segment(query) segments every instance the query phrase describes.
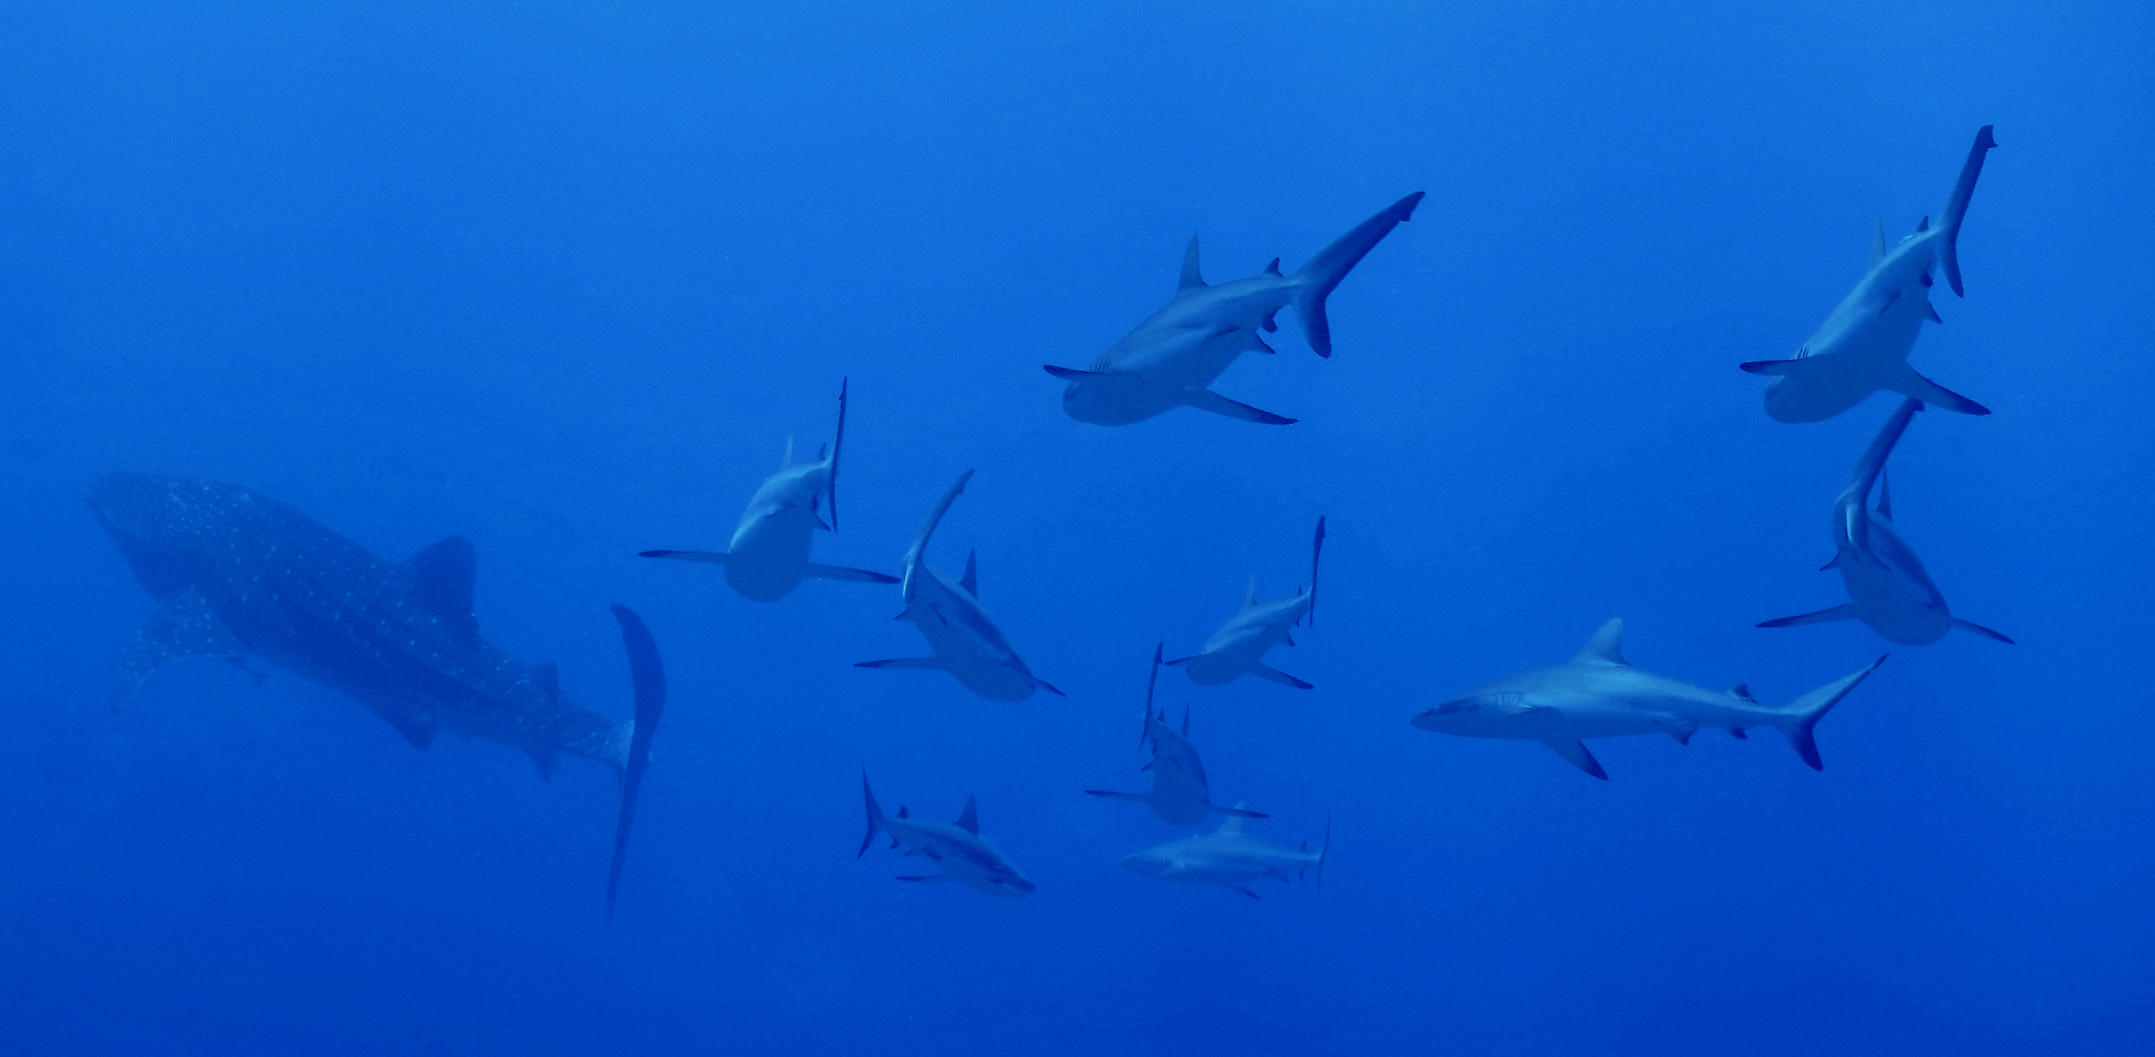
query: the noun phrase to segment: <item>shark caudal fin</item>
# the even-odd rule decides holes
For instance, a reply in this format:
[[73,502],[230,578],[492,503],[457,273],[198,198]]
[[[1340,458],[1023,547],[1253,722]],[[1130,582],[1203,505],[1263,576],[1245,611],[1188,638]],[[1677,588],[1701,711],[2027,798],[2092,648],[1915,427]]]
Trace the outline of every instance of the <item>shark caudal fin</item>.
[[1974,188],[1984,164],[1987,151],[1997,146],[1993,136],[1993,126],[1987,125],[1980,128],[1948,199],[1941,211],[1939,223],[1940,230],[1937,256],[1948,283],[1957,296],[1964,296],[1963,284],[1957,256],[1957,238]]
[[1318,893],[1322,894],[1322,881],[1325,862],[1328,857],[1329,845],[1332,828],[1331,816],[1328,811],[1324,838],[1319,850],[1315,872],[1315,883]]
[[622,792],[606,892],[606,917],[611,922],[642,777],[648,765],[650,744],[665,705],[667,690],[663,666],[654,638],[639,616],[626,607],[615,603],[611,609],[621,629],[631,672],[634,695],[634,714],[630,745],[624,766]]
[[1362,223],[1324,248],[1302,266],[1291,278],[1296,288],[1291,300],[1311,348],[1320,356],[1328,358],[1332,352],[1326,308],[1327,297],[1352,268],[1398,224],[1409,219],[1425,192],[1414,192]]
[[872,792],[864,766],[862,772],[862,781],[867,817],[867,831],[855,857],[860,858],[872,843],[877,835],[884,827],[885,816]]
[[1319,562],[1326,533],[1326,519],[1321,515],[1316,526],[1313,543],[1311,578],[1309,588],[1309,602],[1304,614],[1310,625],[1314,627],[1314,608],[1318,582]]
[[970,469],[961,474],[941,498],[923,524],[914,542],[906,553],[902,572],[903,596],[910,601],[914,596],[912,589],[914,575],[922,559],[924,552],[939,524],[956,497],[961,494],[975,471]]
[[847,392],[849,379],[842,377],[837,423],[831,448],[827,461],[824,488],[829,530],[836,533],[839,523],[836,508],[835,488],[839,473],[847,406]]
[[1887,659],[1883,654],[1864,669],[1814,690],[1781,709],[1782,718],[1776,723],[1804,762],[1815,770],[1822,770],[1822,762],[1815,743],[1814,728],[1821,718]]

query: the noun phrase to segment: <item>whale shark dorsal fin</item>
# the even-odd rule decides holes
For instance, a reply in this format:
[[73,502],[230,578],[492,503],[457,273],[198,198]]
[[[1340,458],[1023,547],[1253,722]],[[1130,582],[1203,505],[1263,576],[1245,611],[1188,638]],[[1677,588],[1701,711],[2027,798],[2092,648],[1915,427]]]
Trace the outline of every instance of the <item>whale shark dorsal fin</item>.
[[968,794],[965,806],[961,814],[954,824],[969,833],[977,835],[979,831],[976,801],[972,794]]
[[977,599],[979,595],[977,584],[977,548],[969,549],[967,561],[961,581],[961,585],[966,592]]
[[1874,218],[1875,225],[1868,258],[1868,269],[1875,269],[1884,261],[1887,255],[1887,250],[1882,218]]
[[1177,287],[1178,293],[1189,290],[1206,288],[1207,285],[1201,277],[1200,264],[1199,235],[1194,231],[1187,245]]
[[[1216,832],[1223,835],[1240,836],[1245,834],[1244,824],[1245,816],[1238,814],[1229,813]],[[1238,801],[1234,806],[1233,811],[1239,812],[1246,810],[1246,802]]]
[[474,547],[467,538],[451,535],[415,553],[403,564],[415,600],[443,620],[453,634],[467,642],[477,637],[477,626],[473,601],[476,559]]
[[1600,627],[1585,646],[1573,659],[1573,663],[1611,664],[1621,666],[1629,666],[1621,653],[1621,638],[1623,630],[1622,618],[1611,618]]

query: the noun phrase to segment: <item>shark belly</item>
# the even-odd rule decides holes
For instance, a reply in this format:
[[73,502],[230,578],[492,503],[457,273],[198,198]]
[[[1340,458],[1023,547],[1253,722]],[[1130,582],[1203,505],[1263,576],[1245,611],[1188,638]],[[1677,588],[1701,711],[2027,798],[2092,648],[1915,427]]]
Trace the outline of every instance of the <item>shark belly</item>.
[[1952,619],[1943,601],[1926,579],[1919,579],[1874,558],[1860,558],[1842,565],[1842,576],[1857,617],[1886,639],[1906,645],[1926,645],[1942,639],[1952,627]]
[[1809,353],[1802,368],[1776,378],[1766,392],[1766,408],[1770,417],[1782,422],[1801,423],[1824,421],[1851,409],[1881,389],[1891,388],[1905,370],[1904,364],[1913,347],[1930,306],[1925,288],[1913,283],[1880,312],[1861,303],[1844,304],[1805,345]]
[[1205,783],[1181,767],[1156,761],[1153,767],[1154,785],[1150,803],[1155,814],[1164,821],[1176,825],[1191,825],[1202,821],[1210,814],[1209,791]]
[[[988,640],[971,630],[962,619],[955,621],[948,618],[940,605],[917,605],[909,612],[939,660],[963,686],[985,699],[1002,702],[1024,701],[1033,694],[1036,682],[1022,663],[1008,647]],[[949,599],[944,604],[956,603],[956,599]],[[974,614],[985,620],[985,614]]]
[[739,595],[756,601],[775,601],[791,593],[805,576],[815,524],[810,518],[800,516],[789,510],[778,510],[765,515],[744,518],[729,544],[728,559],[723,568],[726,581]]
[[1253,332],[1237,330],[1220,333],[1199,328],[1161,326],[1147,322],[1098,360],[1089,375],[1068,382],[1063,399],[1065,411],[1075,420],[1098,425],[1125,425],[1149,419],[1185,403],[1191,391],[1204,389],[1217,379],[1243,352],[1258,346]]

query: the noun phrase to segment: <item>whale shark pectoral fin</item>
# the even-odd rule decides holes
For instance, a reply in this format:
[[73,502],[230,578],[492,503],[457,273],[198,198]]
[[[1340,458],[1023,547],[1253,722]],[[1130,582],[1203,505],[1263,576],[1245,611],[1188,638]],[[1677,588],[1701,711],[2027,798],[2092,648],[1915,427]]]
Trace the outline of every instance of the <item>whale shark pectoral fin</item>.
[[216,614],[199,592],[189,589],[165,599],[149,617],[127,649],[109,687],[109,703],[116,713],[150,674],[170,662],[193,656],[240,656],[249,652]]
[[1264,424],[1280,425],[1293,424],[1298,420],[1278,415],[1232,400],[1206,389],[1192,389],[1183,396],[1183,403],[1192,407],[1228,417]]
[[1552,738],[1544,741],[1552,750],[1583,771],[1598,779],[1607,780],[1609,776],[1581,740],[1574,738]]
[[1306,690],[1314,689],[1314,685],[1271,667],[1261,662],[1257,662],[1252,666],[1251,673],[1261,678],[1295,688]]
[[940,670],[947,667],[939,657],[928,657],[926,658],[905,658],[876,660],[856,663],[854,667],[869,668],[914,669],[935,669]]
[[1761,375],[1776,376],[1792,374],[1810,357],[1792,359],[1751,361],[1739,364],[1739,368],[1745,372]]
[[1849,603],[1810,613],[1763,621],[1755,626],[1763,628],[1773,628],[1788,627],[1835,622],[1856,617],[1855,607]]
[[651,550],[639,552],[639,557],[658,558],[726,565],[732,556],[725,552],[692,551],[678,550]]
[[1968,631],[2008,644],[2017,644],[2013,639],[1999,632],[1956,617],[1952,621],[1954,625]]
[[896,577],[872,571],[811,563],[805,566],[805,576],[831,580],[885,584],[894,584],[902,582]]
[[1992,411],[1978,403],[1948,390],[1918,373],[1904,362],[1900,362],[1893,378],[1883,387],[1941,408],[1971,415],[1989,415]]

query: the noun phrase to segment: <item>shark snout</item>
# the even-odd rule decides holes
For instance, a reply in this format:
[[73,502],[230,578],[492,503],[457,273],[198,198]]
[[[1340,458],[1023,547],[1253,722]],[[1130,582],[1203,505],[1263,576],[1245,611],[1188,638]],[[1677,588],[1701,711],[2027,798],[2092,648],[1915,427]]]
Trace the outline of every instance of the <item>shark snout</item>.
[[1166,871],[1168,864],[1164,859],[1140,851],[1127,856],[1121,861],[1123,865],[1137,872],[1150,877],[1159,877]]

